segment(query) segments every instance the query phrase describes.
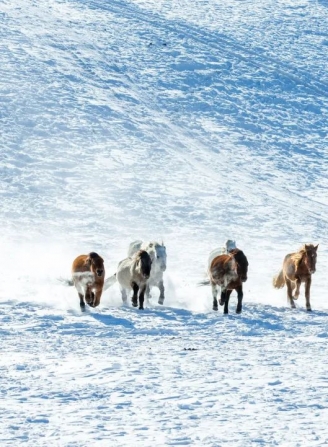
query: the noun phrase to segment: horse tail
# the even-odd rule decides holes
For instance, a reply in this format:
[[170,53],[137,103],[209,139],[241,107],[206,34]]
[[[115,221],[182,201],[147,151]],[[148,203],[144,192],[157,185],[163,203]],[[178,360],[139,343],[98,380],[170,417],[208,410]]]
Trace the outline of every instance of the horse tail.
[[74,283],[72,279],[68,279],[60,277],[56,279],[64,285],[69,286],[74,286]]
[[116,272],[115,274],[111,276],[105,280],[103,289],[104,291],[111,287],[117,280],[116,276]]
[[284,278],[283,270],[281,270],[278,275],[274,276],[272,283],[273,283],[273,287],[279,289],[284,287],[285,283],[285,276]]
[[203,280],[199,282],[198,282],[197,286],[207,286],[211,284],[210,280],[208,279],[204,279],[206,280]]

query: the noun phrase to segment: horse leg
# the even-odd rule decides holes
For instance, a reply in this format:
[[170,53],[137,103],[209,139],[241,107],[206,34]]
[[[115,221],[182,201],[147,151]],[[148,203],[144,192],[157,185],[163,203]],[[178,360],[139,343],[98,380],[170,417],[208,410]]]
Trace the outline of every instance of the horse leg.
[[[218,303],[217,299],[218,291],[218,287],[217,285],[212,283],[211,285],[212,287],[213,305],[213,307],[212,307],[214,311],[218,311]],[[220,303],[221,305],[221,302]]]
[[298,276],[298,278],[296,278],[296,288],[293,299],[296,300],[299,298],[300,292],[301,280]]
[[96,290],[94,294],[94,302],[93,300],[94,307],[95,307],[99,306],[102,293],[102,289],[98,290]]
[[139,289],[139,310],[143,310],[145,308],[143,307],[144,301],[144,296],[146,288],[146,286],[145,286]]
[[[224,314],[228,314],[229,299],[232,292],[232,290],[225,290],[225,294],[224,307]],[[221,294],[221,298],[222,300],[222,296]]]
[[310,289],[312,280],[311,276],[309,276],[305,283],[305,289],[306,307],[307,311],[311,311],[310,298]]
[[126,304],[127,302],[127,294],[125,289],[123,287],[121,290],[121,295],[123,303]]
[[226,295],[227,289],[226,289],[223,287],[221,287],[221,292],[219,302],[220,306],[223,306],[225,303],[226,299]]
[[151,297],[150,288],[149,283],[147,283],[146,290],[145,294],[146,293],[147,300],[149,300]]
[[90,303],[89,303],[91,307],[95,307],[95,293],[92,291],[90,291]]
[[236,288],[238,299],[236,310],[236,313],[239,314],[242,312],[242,307],[243,293],[243,289],[241,284],[240,286]]
[[292,294],[293,288],[291,281],[287,278],[286,277],[287,294],[287,296],[291,306],[291,308],[296,308],[293,298]]
[[75,286],[78,292],[78,294],[80,301],[80,305],[81,311],[85,311],[85,304],[83,290],[79,284],[75,284]]
[[85,294],[85,301],[88,305],[92,307],[93,301],[93,299],[91,291],[89,287],[86,287]]
[[[150,287],[148,283],[147,284],[145,290],[145,294],[147,302],[148,304],[149,302],[149,301],[151,298]],[[140,293],[139,291],[139,295],[140,297]]]
[[160,290],[160,295],[158,300],[158,304],[163,305],[165,297],[164,292],[165,290],[163,280],[161,280],[158,284],[159,292]]
[[132,284],[133,293],[132,300],[132,305],[133,307],[137,307],[138,303],[138,293],[139,287],[134,281]]

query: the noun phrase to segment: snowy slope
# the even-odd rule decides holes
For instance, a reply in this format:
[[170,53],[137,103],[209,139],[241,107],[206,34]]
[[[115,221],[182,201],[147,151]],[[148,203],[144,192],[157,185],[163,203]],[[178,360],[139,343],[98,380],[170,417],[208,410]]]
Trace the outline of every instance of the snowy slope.
[[[152,445],[237,446],[269,445],[290,446],[320,446],[328,443],[326,366],[328,301],[326,295],[328,151],[327,146],[328,77],[327,73],[328,3],[323,0],[270,1],[162,0],[104,1],[4,0],[0,6],[0,143],[1,239],[0,329],[2,338],[0,445],[63,446]],[[143,313],[122,305],[117,286],[105,291],[100,307],[81,316],[76,291],[57,282],[59,276],[69,277],[71,263],[76,255],[96,251],[104,257],[107,274],[112,274],[132,239],[164,239],[168,253],[165,307],[156,306],[156,295]],[[232,236],[250,261],[249,278],[245,286],[244,313],[235,317],[233,294],[229,318],[211,310],[211,290],[195,286],[204,274],[208,253]],[[305,242],[319,243],[317,270],[312,284],[312,314],[305,313],[303,292],[293,313],[286,305],[286,290],[272,290],[271,281],[286,253],[296,250]]]

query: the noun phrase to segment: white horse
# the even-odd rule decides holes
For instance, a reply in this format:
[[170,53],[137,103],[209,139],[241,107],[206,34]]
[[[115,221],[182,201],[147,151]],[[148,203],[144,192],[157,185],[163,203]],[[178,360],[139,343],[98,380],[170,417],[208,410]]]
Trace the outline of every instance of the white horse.
[[167,259],[166,248],[162,242],[161,244],[155,241],[145,242],[138,240],[130,243],[128,251],[128,256],[132,255],[136,252],[141,249],[147,251],[151,258],[152,262],[152,266],[149,280],[147,285],[146,292],[147,299],[151,298],[150,291],[151,287],[158,287],[160,292],[158,303],[161,305],[163,305],[165,297],[164,292],[165,291],[163,279],[163,273],[165,272],[167,265]]
[[139,309],[144,309],[143,305],[144,303],[144,296],[151,271],[151,266],[152,264],[150,255],[144,250],[138,250],[134,255],[119,262],[116,273],[110,277],[105,282],[105,290],[111,286],[117,281],[118,281],[120,288],[123,302],[127,303],[127,290],[133,290],[132,305],[137,308],[139,297]]

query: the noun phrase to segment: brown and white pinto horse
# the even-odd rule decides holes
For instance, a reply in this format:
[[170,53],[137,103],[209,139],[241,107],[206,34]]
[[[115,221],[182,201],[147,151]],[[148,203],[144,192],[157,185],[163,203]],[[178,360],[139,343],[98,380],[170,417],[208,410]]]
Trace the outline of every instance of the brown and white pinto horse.
[[211,284],[212,288],[213,304],[213,310],[218,311],[218,304],[217,297],[219,290],[219,286],[221,289],[221,294],[219,302],[220,306],[224,305],[224,314],[228,314],[229,299],[233,290],[237,290],[238,301],[236,309],[236,313],[242,313],[243,283],[247,281],[248,265],[248,260],[242,250],[235,248],[230,253],[218,255],[213,259],[211,261],[208,269],[209,281],[202,282],[201,284]]
[[[273,278],[273,286],[278,289],[283,288],[286,283],[287,289],[287,297],[292,309],[296,307],[294,301],[298,299],[300,292],[300,286],[303,281],[305,284],[305,289],[306,309],[311,312],[310,297],[310,290],[312,279],[312,275],[316,270],[317,251],[318,245],[314,246],[313,244],[305,244],[298,252],[287,254],[284,259],[282,268],[278,275]],[[295,290],[294,296],[293,293],[294,288]]]
[[72,268],[72,277],[73,283],[77,289],[80,300],[80,307],[83,312],[85,309],[85,302],[92,307],[96,307],[99,305],[103,289],[105,273],[104,260],[96,252],[92,252],[87,255],[80,255],[73,261]]

